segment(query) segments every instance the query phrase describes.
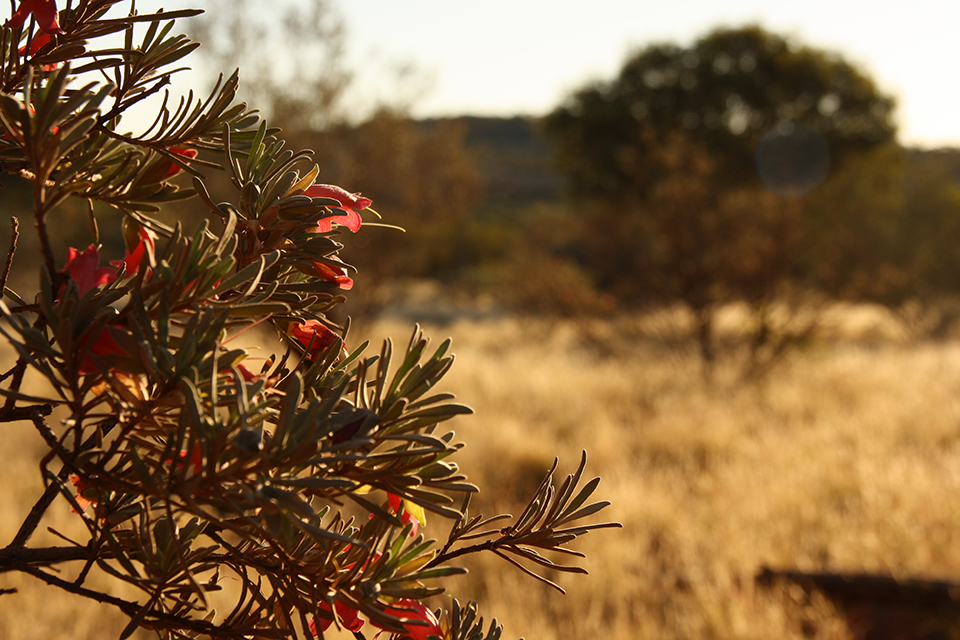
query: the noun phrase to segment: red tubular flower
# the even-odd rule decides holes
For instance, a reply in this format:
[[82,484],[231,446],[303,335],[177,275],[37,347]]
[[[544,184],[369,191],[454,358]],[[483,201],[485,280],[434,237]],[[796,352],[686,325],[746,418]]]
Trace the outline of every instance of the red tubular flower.
[[[117,280],[120,265],[126,264],[128,276],[136,273],[147,245],[153,248],[153,240],[145,230],[141,230],[141,240],[133,252],[128,252],[124,260],[112,262],[110,266],[99,266],[99,256],[96,247],[91,244],[83,253],[72,247],[68,249],[68,256],[63,270],[77,285],[81,297],[93,288],[109,284]],[[96,373],[98,369],[94,359],[107,355],[122,355],[126,353],[113,336],[109,327],[104,327],[99,334],[87,338],[81,348],[92,339],[92,343],[78,370],[81,375]]]
[[[177,148],[172,148],[168,150],[174,154],[181,156],[188,159],[195,159],[199,152],[195,149]],[[175,175],[181,171],[181,167],[174,162],[170,161],[169,163],[169,167],[163,179],[167,179]]]
[[112,283],[117,279],[116,269],[110,266],[99,267],[99,256],[96,247],[92,244],[81,254],[76,248],[68,248],[68,255],[64,270],[77,284],[81,297],[92,288]]
[[[342,626],[347,630],[354,633],[359,632],[364,624],[364,620],[359,617],[359,612],[345,604],[337,601],[334,606],[338,617]],[[333,621],[321,617],[319,620],[321,632],[325,632],[331,625]],[[314,636],[318,635],[316,627],[317,618],[309,622],[310,630]],[[330,612],[332,608],[326,603],[319,603],[318,608],[325,611]]]
[[[438,620],[429,608],[415,600],[403,599],[385,609],[386,613],[400,620],[404,627],[404,632],[400,635],[411,640],[427,640],[432,636],[443,636],[443,632]],[[359,632],[365,623],[358,611],[347,605],[337,601],[334,606],[338,618],[343,628],[354,633]],[[320,631],[324,632],[332,625],[333,621],[325,618],[319,618]],[[317,636],[317,619],[310,621],[309,628],[313,635]],[[330,605],[323,603],[319,603],[318,608],[327,612],[331,611]],[[372,625],[385,630],[383,626],[371,620]]]
[[155,244],[153,238],[145,228],[140,226],[139,241],[132,251],[129,248],[125,250],[125,256],[123,260],[115,261],[109,263],[118,270],[122,264],[125,266],[125,276],[129,277],[137,273],[145,253],[148,249],[151,253],[155,252]]
[[276,381],[276,377],[270,378],[267,373],[258,374],[254,372],[245,365],[241,363],[236,363],[221,370],[220,373],[225,376],[228,381],[233,382],[236,378],[235,369],[239,374],[239,380],[248,383],[253,383],[263,379],[267,388],[272,387]]
[[308,320],[302,323],[296,322],[291,324],[289,334],[298,341],[307,349],[309,358],[315,359],[323,355],[326,350],[337,340],[339,336],[322,323],[316,320]]
[[[427,640],[431,636],[444,636],[436,616],[424,605],[414,600],[408,599],[402,599],[386,609],[387,613],[398,618],[403,622],[416,621],[424,624],[404,624],[404,631],[403,636],[414,640]],[[375,626],[379,626],[375,621],[370,622]]]
[[358,193],[354,194],[347,191],[338,186],[322,184],[314,184],[305,191],[304,195],[313,198],[326,198],[334,200],[340,204],[338,208],[346,212],[342,215],[321,219],[318,223],[317,232],[322,233],[330,231],[334,222],[341,226],[345,226],[353,232],[359,231],[362,221],[359,211],[367,208],[373,203],[370,199],[363,197]]
[[[70,474],[69,479],[76,489],[75,501],[80,508],[80,511],[85,511],[86,507],[94,501],[81,495],[91,487],[78,474]],[[75,513],[79,513],[74,507],[70,507]]]
[[33,16],[41,30],[48,34],[63,33],[58,21],[58,13],[55,0],[22,0],[17,10],[7,22],[3,24],[3,28],[19,28],[23,26],[29,16]]
[[[321,279],[338,284],[340,289],[348,290],[352,288],[354,283],[352,279],[347,275],[347,271],[345,267],[335,267],[325,263],[317,262],[314,265],[318,275]],[[331,256],[329,259],[342,264],[338,259]]]
[[188,471],[190,475],[197,475],[203,470],[203,458],[199,446],[195,444],[191,452],[184,451],[180,451],[177,462],[171,459],[164,460],[165,464],[176,469],[183,468],[189,457]]
[[244,381],[248,383],[251,383],[257,380],[258,376],[241,363],[236,365],[236,367]]
[[130,276],[136,274],[145,251],[154,249],[154,240],[145,229],[141,229],[139,242],[132,252],[127,250],[124,260],[111,262],[109,266],[99,266],[99,255],[96,247],[92,244],[82,253],[72,247],[68,249],[68,256],[63,270],[76,282],[81,297],[93,288],[109,284],[117,280],[117,273],[120,265],[126,265],[126,275]]
[[[41,33],[34,36],[30,44],[29,51],[29,55],[33,56],[44,46],[50,42],[51,36],[45,33]],[[48,72],[55,70],[59,67],[59,63],[51,63],[43,66],[43,70]],[[19,56],[23,56],[27,51],[27,47],[24,45],[18,49]]]
[[95,339],[88,353],[84,358],[80,365],[78,372],[83,375],[94,373],[99,371],[93,359],[108,355],[123,355],[126,353],[120,346],[112,336],[108,327],[104,327],[102,331]]
[[[51,36],[45,33],[41,33],[34,36],[30,44],[29,54],[34,55],[45,45],[50,42]],[[24,45],[18,48],[18,53],[22,55],[27,52],[27,46]]]

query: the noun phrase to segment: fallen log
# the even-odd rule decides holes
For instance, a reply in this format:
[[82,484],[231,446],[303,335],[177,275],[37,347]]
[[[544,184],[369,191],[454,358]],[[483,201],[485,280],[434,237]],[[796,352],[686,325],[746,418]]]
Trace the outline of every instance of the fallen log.
[[844,618],[853,638],[860,640],[937,640],[957,637],[960,626],[960,582],[918,578],[903,578],[880,574],[858,573],[808,572],[793,570],[777,570],[765,567],[755,576],[756,585],[767,588],[786,583],[798,585],[809,594],[816,591],[831,601]]

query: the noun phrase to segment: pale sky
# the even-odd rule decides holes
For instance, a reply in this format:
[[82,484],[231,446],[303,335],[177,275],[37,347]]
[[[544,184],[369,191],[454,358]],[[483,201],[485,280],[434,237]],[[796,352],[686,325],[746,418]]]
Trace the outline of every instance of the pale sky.
[[380,76],[386,68],[408,62],[418,70],[417,78],[399,91],[411,94],[415,116],[472,114],[483,115],[544,114],[572,91],[592,79],[613,77],[630,51],[657,42],[688,44],[715,27],[755,23],[800,43],[836,51],[868,72],[885,92],[897,96],[901,142],[928,147],[960,144],[960,81],[955,70],[960,59],[960,3],[955,0],[917,0],[880,3],[855,0],[806,0],[802,2],[747,0],[480,0],[335,0],[347,30],[347,53],[351,61],[372,70],[358,78],[358,86],[374,94],[397,84]]

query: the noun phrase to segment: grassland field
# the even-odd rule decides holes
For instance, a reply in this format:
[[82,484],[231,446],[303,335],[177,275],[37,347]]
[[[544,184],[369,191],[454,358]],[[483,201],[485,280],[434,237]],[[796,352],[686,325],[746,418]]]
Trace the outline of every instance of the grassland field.
[[[472,507],[485,515],[517,511],[557,455],[562,473],[574,470],[582,449],[589,453],[588,474],[603,476],[596,496],[614,503],[598,519],[623,522],[623,529],[590,533],[579,544],[589,576],[551,574],[568,592],[564,596],[524,576],[498,558],[469,559],[470,574],[449,584],[454,595],[481,602],[481,611],[505,624],[504,638],[707,639],[846,638],[846,626],[828,603],[785,588],[762,590],[752,580],[761,566],[960,579],[960,341],[910,341],[895,320],[869,308],[837,310],[828,335],[793,352],[763,380],[744,385],[736,356],[722,357],[710,381],[704,378],[695,346],[685,341],[677,319],[669,315],[574,323],[503,317],[424,327],[436,342],[452,335],[457,359],[445,385],[477,413],[449,424],[466,445],[458,456],[462,469],[483,490]],[[14,575],[0,575],[0,588],[19,588],[18,594],[0,596],[0,640],[101,640],[117,637],[126,621],[114,612]],[[6,544],[38,495],[41,442],[25,424],[5,425],[0,470],[0,544]],[[388,335],[404,345],[412,323],[393,320],[367,327],[363,332],[376,340]],[[66,533],[76,529],[68,504],[57,505],[46,524]],[[426,531],[442,540],[447,524],[431,517]],[[42,532],[35,544],[55,541]]]

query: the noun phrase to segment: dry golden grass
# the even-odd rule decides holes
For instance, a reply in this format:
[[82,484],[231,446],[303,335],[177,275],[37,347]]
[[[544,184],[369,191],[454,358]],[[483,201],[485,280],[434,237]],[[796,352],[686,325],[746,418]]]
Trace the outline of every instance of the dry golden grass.
[[[613,501],[605,516],[623,523],[624,529],[591,533],[580,544],[590,576],[550,575],[569,591],[565,597],[527,578],[495,558],[471,561],[472,573],[451,591],[480,600],[482,614],[495,615],[506,626],[504,638],[802,638],[805,631],[819,638],[844,638],[844,627],[828,605],[818,600],[798,602],[788,590],[765,591],[754,587],[753,576],[762,565],[817,570],[873,571],[933,577],[960,577],[960,343],[910,344],[898,338],[895,326],[851,314],[871,340],[845,338],[816,344],[794,354],[760,385],[737,384],[737,367],[724,360],[711,383],[703,380],[694,348],[649,337],[672,324],[665,317],[588,326],[501,319],[426,329],[437,341],[451,334],[457,359],[446,385],[479,414],[451,425],[466,445],[459,459],[464,470],[484,490],[473,506],[485,514],[516,510],[557,454],[564,474],[575,466],[582,448],[589,451],[588,472],[604,477],[596,496]],[[21,594],[0,597],[0,638],[43,640],[68,628],[72,640],[115,638],[123,621],[88,604],[57,596],[51,589],[3,575],[0,589],[23,583]],[[5,544],[37,494],[37,446],[28,429],[4,424],[0,533]],[[409,323],[382,323],[367,332],[374,337],[391,335],[401,347],[410,331]],[[59,506],[55,526],[68,528],[69,506]],[[432,517],[427,530],[442,539],[446,524]]]

